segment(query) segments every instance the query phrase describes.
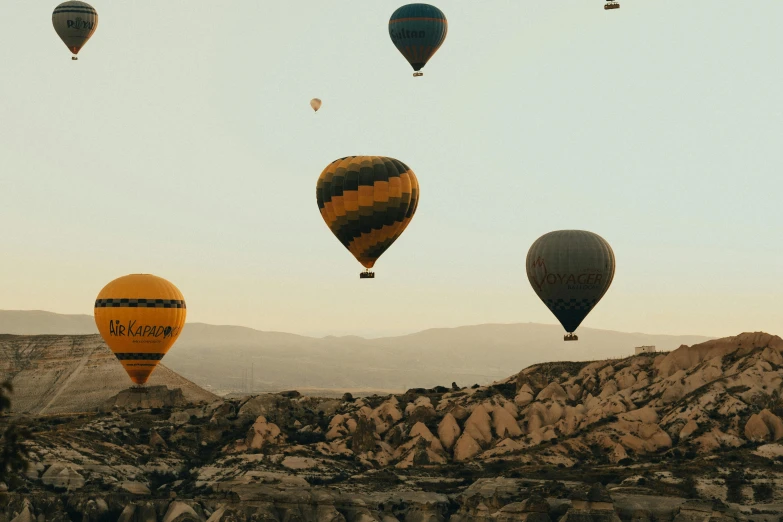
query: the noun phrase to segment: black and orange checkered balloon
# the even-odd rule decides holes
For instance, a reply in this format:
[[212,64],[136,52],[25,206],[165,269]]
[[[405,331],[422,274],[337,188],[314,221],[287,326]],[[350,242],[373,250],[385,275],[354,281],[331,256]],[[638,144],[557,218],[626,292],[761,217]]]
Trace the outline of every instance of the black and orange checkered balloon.
[[317,203],[323,219],[337,238],[367,270],[372,268],[381,255],[390,247],[407,227],[415,212],[419,201],[419,184],[414,172],[402,162],[393,158],[377,156],[352,156],[336,160],[326,167],[319,177],[316,188]]

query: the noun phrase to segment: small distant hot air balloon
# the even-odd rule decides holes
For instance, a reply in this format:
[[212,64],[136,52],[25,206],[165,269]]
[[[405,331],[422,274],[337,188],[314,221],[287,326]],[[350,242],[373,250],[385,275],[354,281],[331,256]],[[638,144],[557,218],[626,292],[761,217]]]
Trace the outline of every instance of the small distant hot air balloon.
[[404,5],[397,9],[392,15],[389,21],[389,34],[394,44],[415,70],[413,77],[424,76],[420,71],[443,43],[447,34],[448,24],[444,13],[434,6],[421,3]]
[[165,279],[150,274],[132,274],[113,280],[101,290],[95,302],[94,314],[97,327],[104,340],[120,362],[132,381],[138,385],[143,385],[164,356],[177,339],[185,323],[186,315],[186,307],[184,299],[178,288]]
[[374,278],[374,273],[369,270],[383,253],[388,249],[407,227],[415,212],[419,201],[419,184],[414,172],[405,164],[393,158],[376,156],[352,156],[336,160],[326,167],[319,177],[316,188],[317,203],[324,221],[338,239],[366,269],[359,278]]
[[563,340],[579,340],[573,333],[606,292],[612,282],[615,271],[615,258],[612,248],[602,237],[591,232],[578,230],[563,230],[547,233],[535,241],[527,253],[526,266],[528,279],[539,297],[558,319],[568,334]]
[[317,98],[315,98],[310,101],[310,105],[312,109],[316,112],[319,110],[322,104],[321,100]]
[[96,10],[85,2],[72,0],[61,3],[54,10],[52,16],[52,22],[55,30],[67,47],[73,53],[72,60],[77,60],[77,55],[96,30],[98,22],[98,15]]

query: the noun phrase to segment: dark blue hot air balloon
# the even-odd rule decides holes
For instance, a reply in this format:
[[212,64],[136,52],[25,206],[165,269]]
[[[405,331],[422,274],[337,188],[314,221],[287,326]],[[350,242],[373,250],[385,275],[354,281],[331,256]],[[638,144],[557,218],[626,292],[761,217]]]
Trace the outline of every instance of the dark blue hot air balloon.
[[389,34],[394,44],[415,70],[414,77],[424,75],[420,71],[443,43],[447,34],[448,24],[444,13],[432,5],[417,3],[403,6],[397,9],[392,15],[389,22]]

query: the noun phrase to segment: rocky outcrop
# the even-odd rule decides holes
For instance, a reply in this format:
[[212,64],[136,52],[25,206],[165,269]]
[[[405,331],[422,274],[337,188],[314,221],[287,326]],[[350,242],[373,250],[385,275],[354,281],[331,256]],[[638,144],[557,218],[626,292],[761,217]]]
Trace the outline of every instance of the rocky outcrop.
[[516,502],[505,505],[494,514],[494,519],[498,522],[552,522],[549,515],[550,507],[544,498],[537,494],[533,494],[528,498],[521,502]]
[[458,439],[454,449],[454,462],[464,462],[472,459],[481,452],[481,447],[477,441],[467,433],[465,433]]
[[740,520],[747,520],[747,517],[736,509],[732,508],[721,501],[715,499],[710,501],[690,500],[684,503],[675,517],[673,522],[734,522]]
[[55,462],[48,467],[41,477],[41,482],[45,485],[51,486],[57,489],[63,489],[67,491],[77,490],[83,488],[85,484],[85,478],[76,470],[81,467],[73,463]]
[[767,409],[763,409],[760,413],[751,415],[745,426],[744,432],[747,439],[755,442],[760,441],[770,441],[774,442],[783,438],[783,421],[777,416]]
[[[133,387],[122,391],[107,400],[102,407],[103,411],[110,411],[116,408],[126,410],[160,408],[173,408],[186,406],[188,403],[181,389],[170,389],[165,386],[146,386],[142,387]],[[188,421],[189,416],[183,420]]]
[[446,413],[438,426],[438,436],[444,448],[450,450],[454,445],[461,433],[461,429],[455,418],[451,413]]
[[660,377],[669,377],[678,371],[690,369],[709,359],[718,358],[731,354],[741,357],[746,355],[755,350],[768,348],[774,352],[780,353],[783,349],[783,341],[780,337],[760,332],[754,333],[744,333],[738,336],[712,340],[692,346],[683,346],[667,354],[660,362],[657,368]]
[[565,515],[560,522],[620,522],[620,518],[614,509],[613,500],[604,486],[598,483],[592,485],[588,491],[580,490],[575,490],[571,495],[571,506]]
[[284,441],[284,437],[281,432],[280,428],[275,424],[270,422],[263,416],[259,416],[249,430],[243,444],[240,444],[237,449],[241,451],[249,449],[254,450],[260,449],[269,444],[278,444]]

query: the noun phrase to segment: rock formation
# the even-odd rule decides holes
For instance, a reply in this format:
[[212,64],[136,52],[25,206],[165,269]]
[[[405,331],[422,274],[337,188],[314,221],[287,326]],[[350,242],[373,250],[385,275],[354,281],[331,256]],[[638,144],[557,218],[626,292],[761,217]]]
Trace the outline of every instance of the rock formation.
[[777,521],[782,512],[783,419],[783,341],[773,335],[750,333],[663,353],[639,355],[617,360],[539,364],[489,386],[419,389],[396,395],[326,399],[286,393],[192,403],[185,395],[161,390],[160,399],[127,403],[129,395],[117,395],[110,410],[14,419],[34,431],[28,473],[9,482],[0,495],[0,522],[41,522],[71,519],[145,522],[287,520],[451,520],[555,522],[686,521],[693,519]]

